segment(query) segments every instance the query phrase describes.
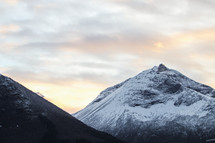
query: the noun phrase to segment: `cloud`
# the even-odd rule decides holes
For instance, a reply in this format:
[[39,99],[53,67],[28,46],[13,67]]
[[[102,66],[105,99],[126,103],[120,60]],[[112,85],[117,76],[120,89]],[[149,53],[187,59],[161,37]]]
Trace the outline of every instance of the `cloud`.
[[18,3],[17,2],[20,0],[4,0],[2,1],[10,5],[14,5]]
[[20,27],[17,25],[12,24],[8,25],[1,25],[0,28],[0,35],[4,35],[10,33],[16,32],[20,30]]
[[[30,0],[13,1],[0,1],[0,15],[1,19],[0,24],[0,57],[1,63],[0,68],[1,72],[23,82],[23,83],[36,91],[43,90],[51,99],[58,100],[62,91],[62,97],[74,99],[73,107],[79,109],[85,105],[103,89],[133,76],[141,71],[152,67],[161,63],[185,73],[191,78],[210,85],[214,86],[214,73],[215,61],[214,56],[215,52],[214,48],[215,26],[215,2],[211,0],[183,0],[179,1],[175,0],[150,0],[146,1],[138,0],[94,0],[90,1],[84,0],[80,1],[74,0]],[[89,86],[92,85],[94,91],[87,94],[90,98],[85,97],[85,85]],[[87,99],[84,102],[78,101],[76,94]],[[68,103],[64,106],[61,100],[60,106],[71,109],[71,105]],[[56,94],[51,88],[57,89]],[[79,86],[76,91],[76,82]],[[72,87],[72,92],[68,87]],[[77,107],[79,103],[81,106]]]

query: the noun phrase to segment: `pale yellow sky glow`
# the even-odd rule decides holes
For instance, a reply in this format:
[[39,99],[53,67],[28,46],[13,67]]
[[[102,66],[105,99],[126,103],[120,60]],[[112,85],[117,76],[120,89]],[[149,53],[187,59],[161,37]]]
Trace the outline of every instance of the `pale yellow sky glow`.
[[27,82],[23,81],[24,85],[28,88],[34,91],[40,91],[46,97],[44,98],[59,106],[60,107],[65,109],[71,113],[81,109],[81,108],[85,106],[93,100],[99,93],[99,92],[103,90],[107,85],[101,85],[94,83],[86,81],[74,81],[74,83],[72,83],[65,85],[49,84],[33,82]]
[[211,0],[161,0],[90,0],[92,1],[84,0],[80,1],[74,0],[0,0],[0,62],[0,73],[8,76],[12,78],[35,92],[39,92],[45,96],[45,98],[62,108],[68,112],[73,113],[83,108],[89,103],[104,89],[120,82],[158,64],[163,63],[169,67],[178,70],[189,77],[199,82],[206,84],[215,88],[215,5],[215,1]]

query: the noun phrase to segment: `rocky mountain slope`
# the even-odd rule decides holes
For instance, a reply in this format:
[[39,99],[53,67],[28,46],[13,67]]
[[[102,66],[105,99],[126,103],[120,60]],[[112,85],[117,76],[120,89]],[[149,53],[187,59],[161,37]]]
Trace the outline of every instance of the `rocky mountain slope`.
[[150,69],[142,72],[136,76],[114,86],[108,88],[100,93],[100,95],[85,108],[82,110],[74,114],[76,118],[82,121],[86,124],[98,130],[106,132],[123,140],[133,143],[194,143],[214,142],[215,136],[215,90],[212,88],[203,84],[196,82],[180,73],[161,64]]
[[0,143],[108,143],[113,142],[120,143],[121,141],[105,133],[99,132],[92,128],[87,126],[70,115],[38,95],[27,89],[23,86],[9,78],[2,75],[0,75]]

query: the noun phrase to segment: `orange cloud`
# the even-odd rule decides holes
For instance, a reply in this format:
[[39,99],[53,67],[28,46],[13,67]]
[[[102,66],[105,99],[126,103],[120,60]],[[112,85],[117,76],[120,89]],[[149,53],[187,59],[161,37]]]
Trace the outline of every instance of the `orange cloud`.
[[57,5],[53,3],[49,3],[47,4],[39,4],[35,6],[34,5],[34,10],[39,11],[43,9],[52,8],[56,6]]
[[83,51],[95,53],[103,53],[104,51],[108,53],[108,52],[112,53],[113,51],[117,53],[119,52],[141,54],[148,52],[146,53],[152,53],[154,52],[159,53],[164,52],[168,50],[174,50],[179,48],[183,48],[183,46],[188,46],[189,44],[193,44],[193,42],[206,41],[214,41],[215,39],[215,28],[210,28],[206,29],[201,29],[182,33],[174,35],[166,36],[161,36],[155,35],[151,37],[143,37],[140,35],[135,37],[131,37],[124,35],[113,35],[104,40],[100,40],[99,37],[92,40],[79,39],[78,41],[72,41],[71,44],[60,48],[60,50],[64,50],[77,51]]
[[4,2],[10,5],[14,5],[18,3],[17,2],[20,0],[4,0]]
[[162,52],[164,49],[165,48],[163,43],[161,42],[157,42],[154,44],[154,48],[152,50],[156,52]]
[[152,37],[143,37],[140,35],[135,37],[123,35],[112,35],[110,39],[108,36],[108,38],[104,40],[96,39],[92,40],[80,39],[77,41],[72,41],[70,45],[62,46],[59,49],[62,51],[67,51],[76,52],[78,51],[90,53],[104,53],[104,50],[108,55],[108,53],[112,54],[114,50],[115,53],[123,53],[138,54],[142,54],[148,52],[156,52],[166,50],[164,37],[161,38],[156,36]]
[[2,35],[12,32],[16,32],[20,30],[20,26],[12,24],[8,25],[4,25],[0,26],[0,34]]
[[211,27],[213,28],[201,29],[189,32],[182,33],[180,34],[174,35],[171,37],[170,38],[172,39],[165,39],[170,41],[168,42],[169,41],[165,41],[170,44],[167,46],[171,46],[172,48],[176,47],[180,47],[180,45],[187,44],[195,42],[204,41],[214,41],[215,39],[215,27]]

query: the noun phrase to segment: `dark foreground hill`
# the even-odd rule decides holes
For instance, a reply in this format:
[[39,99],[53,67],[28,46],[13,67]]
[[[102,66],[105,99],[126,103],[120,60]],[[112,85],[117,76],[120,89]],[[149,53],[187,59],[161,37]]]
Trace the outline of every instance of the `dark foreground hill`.
[[18,83],[7,77],[0,75],[0,143],[118,143],[122,142],[105,133],[100,132],[87,126],[70,115],[54,105],[26,88]]

